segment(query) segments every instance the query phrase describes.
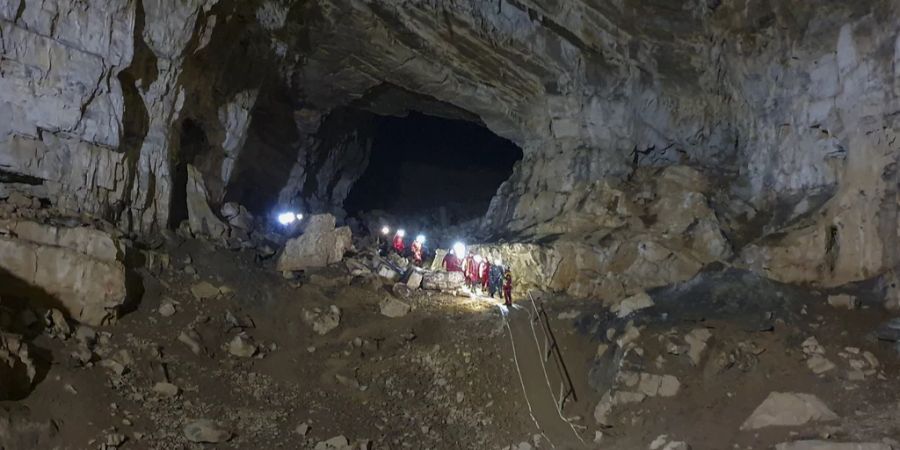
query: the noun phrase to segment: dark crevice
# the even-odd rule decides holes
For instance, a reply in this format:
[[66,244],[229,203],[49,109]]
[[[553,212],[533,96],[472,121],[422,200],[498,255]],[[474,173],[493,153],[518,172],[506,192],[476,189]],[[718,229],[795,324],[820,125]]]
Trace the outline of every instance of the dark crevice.
[[0,168],[0,183],[15,183],[31,185],[43,185],[44,180],[35,176],[27,175],[10,171]]
[[16,14],[15,15],[14,22],[18,22],[21,18],[23,15],[26,8],[26,0],[20,0],[20,2],[17,8]]
[[834,225],[830,225],[828,231],[825,251],[826,255],[826,262],[829,272],[834,272],[839,252],[838,227]]
[[149,129],[149,113],[137,86],[139,81],[145,86],[152,84],[157,75],[157,61],[155,55],[144,41],[143,34],[145,23],[145,13],[141,2],[135,2],[135,23],[133,37],[134,54],[131,65],[117,75],[121,87],[124,101],[122,134],[120,138],[120,151],[125,154],[125,178],[122,199],[112,206],[112,210],[104,214],[105,218],[118,223],[129,208],[141,149]]

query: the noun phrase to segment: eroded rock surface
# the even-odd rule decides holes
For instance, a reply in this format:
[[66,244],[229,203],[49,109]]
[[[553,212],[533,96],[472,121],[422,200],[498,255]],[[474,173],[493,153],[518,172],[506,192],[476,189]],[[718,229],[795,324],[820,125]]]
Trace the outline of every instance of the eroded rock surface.
[[287,242],[282,253],[277,262],[277,271],[296,271],[316,267],[322,267],[339,262],[352,245],[350,228],[346,227],[335,228],[335,218],[328,214],[311,216],[302,235]]
[[125,268],[122,262],[124,249],[117,239],[107,233],[87,227],[58,227],[26,221],[1,221],[0,226],[0,267],[6,280],[0,283],[0,291],[7,294],[26,297],[44,306],[64,309],[72,318],[89,325],[100,325],[116,319],[119,308],[126,302],[126,281]]

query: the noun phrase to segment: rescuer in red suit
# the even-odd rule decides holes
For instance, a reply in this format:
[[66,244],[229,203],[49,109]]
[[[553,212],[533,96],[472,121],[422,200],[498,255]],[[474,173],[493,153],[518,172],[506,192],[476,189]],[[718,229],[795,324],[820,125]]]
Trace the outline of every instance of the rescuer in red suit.
[[394,237],[392,247],[398,254],[402,256],[405,250],[405,245],[403,239],[405,235],[405,231],[401,229],[396,232]]
[[478,274],[478,265],[480,261],[481,257],[479,256],[474,256],[470,254],[466,257],[464,267],[464,272],[466,283],[468,288],[474,291],[475,285],[477,284]]
[[442,263],[442,267],[448,272],[462,272],[460,259],[459,259],[454,250],[449,250],[451,251],[444,256]]
[[491,265],[489,261],[485,258],[479,265],[479,282],[483,291],[487,291],[488,286],[490,269]]
[[504,274],[503,283],[503,292],[506,306],[511,308],[512,304],[511,296],[512,288],[512,278],[511,271],[507,268]]
[[423,235],[419,235],[413,242],[410,247],[410,251],[413,259],[413,263],[417,266],[421,267],[423,260],[423,246],[425,239]]

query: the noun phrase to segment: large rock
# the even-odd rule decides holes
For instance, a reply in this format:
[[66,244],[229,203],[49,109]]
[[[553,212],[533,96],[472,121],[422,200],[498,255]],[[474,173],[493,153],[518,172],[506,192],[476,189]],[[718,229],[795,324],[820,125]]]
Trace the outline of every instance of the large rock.
[[443,291],[447,292],[454,291],[462,287],[465,281],[464,275],[460,272],[428,272],[424,274],[421,286],[423,289]]
[[291,239],[286,243],[283,251],[277,262],[277,271],[290,271],[303,270],[315,267],[323,267],[340,261],[352,245],[350,228],[345,226],[335,229],[335,217],[329,214],[323,214],[310,217],[302,236]]
[[341,309],[332,304],[327,310],[322,310],[318,308],[303,311],[303,320],[318,334],[323,335],[339,326],[342,315]]
[[611,309],[612,312],[616,313],[619,318],[624,318],[636,311],[654,306],[654,303],[650,296],[645,292],[641,292],[639,293],[624,299],[620,302],[614,305]]
[[189,164],[187,167],[187,178],[186,196],[189,226],[192,233],[196,236],[204,236],[212,238],[227,237],[228,227],[215,214],[210,207],[210,195],[207,189],[201,172],[195,167]]
[[61,307],[74,319],[90,325],[101,325],[117,319],[119,309],[126,300],[126,279],[122,245],[108,233],[85,227],[68,228],[45,225],[24,221],[0,221],[0,269],[5,280],[0,283],[0,294],[19,295],[49,307]]
[[200,419],[191,422],[184,426],[183,433],[186,439],[191,442],[200,443],[219,443],[228,441],[233,435],[230,431],[220,426],[214,421],[207,419]]
[[404,317],[411,309],[410,305],[392,297],[387,297],[379,303],[379,308],[382,315],[392,318]]
[[250,214],[244,206],[233,202],[228,202],[223,204],[220,210],[222,216],[232,227],[247,231],[253,230],[255,224],[253,216]]
[[431,271],[437,271],[442,270],[443,264],[443,259],[450,252],[446,249],[439,248],[435,250],[435,255],[432,261],[430,268]]
[[799,426],[812,422],[837,420],[838,416],[825,405],[820,399],[813,395],[801,393],[788,393],[772,392],[756,409],[741,426],[741,430],[752,430],[772,426]]
[[36,367],[30,355],[28,346],[20,336],[0,332],[0,401],[9,400],[17,400],[25,397],[30,391],[36,375]]

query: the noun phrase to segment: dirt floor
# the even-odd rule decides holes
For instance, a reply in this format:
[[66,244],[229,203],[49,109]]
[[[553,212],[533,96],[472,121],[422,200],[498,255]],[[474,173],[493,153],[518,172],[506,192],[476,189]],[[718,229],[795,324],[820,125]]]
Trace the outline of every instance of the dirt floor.
[[[169,269],[141,272],[145,292],[139,304],[115,324],[98,329],[94,344],[87,328],[52,338],[46,329],[32,340],[44,368],[32,392],[22,400],[0,403],[0,447],[89,449],[276,448],[472,449],[581,448],[646,449],[663,434],[663,442],[686,441],[693,449],[772,448],[776,443],[808,438],[895,444],[900,437],[900,394],[895,388],[900,370],[895,343],[875,339],[873,332],[888,316],[878,307],[852,310],[827,305],[824,292],[788,290],[726,275],[715,275],[692,286],[651,293],[657,305],[621,319],[596,304],[543,295],[519,295],[511,312],[491,300],[418,290],[403,300],[413,308],[403,318],[382,316],[379,303],[395,295],[376,278],[348,276],[342,265],[286,280],[270,260],[258,261],[254,252],[221,250],[193,239],[169,251]],[[742,431],[740,426],[772,391],[815,394],[839,416],[837,420]],[[184,427],[198,419],[210,419],[230,437],[215,445],[189,442]],[[833,368],[817,376],[809,368],[803,343],[814,336]],[[605,393],[637,392],[641,400],[616,403],[600,425],[595,417]],[[317,309],[326,315],[333,304],[340,310],[339,325],[322,335],[313,330],[310,319]],[[548,343],[538,310],[543,307],[569,376],[563,376]],[[699,329],[709,330],[709,337],[697,363],[692,362],[687,335]],[[677,393],[658,385],[648,391],[644,382],[654,375],[677,378]],[[199,300],[191,290],[205,280],[220,294]],[[238,337],[253,355],[235,356],[227,348]],[[351,447],[327,446],[324,441],[343,435]],[[174,304],[176,312],[167,317],[160,313],[162,304]],[[92,348],[86,365],[82,348]],[[567,396],[569,378],[575,393]],[[555,406],[566,396],[562,411]]]

